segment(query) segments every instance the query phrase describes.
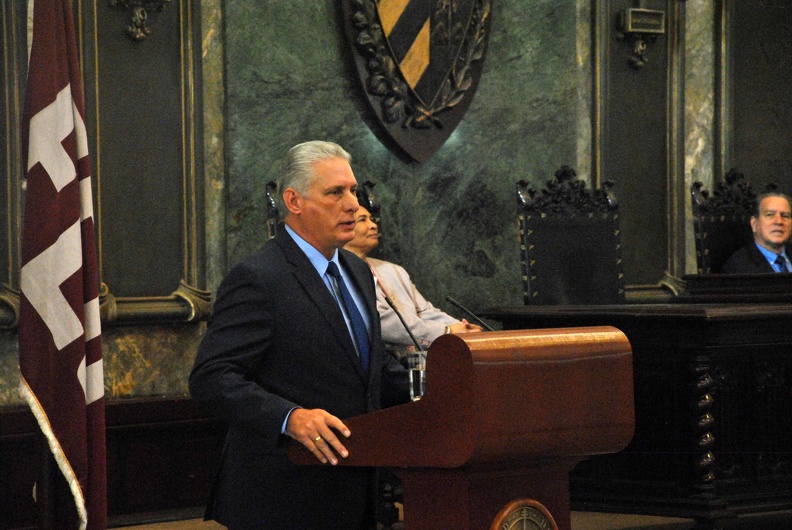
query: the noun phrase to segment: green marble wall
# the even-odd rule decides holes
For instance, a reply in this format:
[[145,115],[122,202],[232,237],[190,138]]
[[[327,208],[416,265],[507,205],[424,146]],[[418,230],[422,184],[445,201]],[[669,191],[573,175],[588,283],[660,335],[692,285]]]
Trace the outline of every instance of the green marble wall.
[[[230,265],[257,249],[265,238],[264,183],[275,178],[279,159],[291,145],[310,139],[331,139],[346,147],[353,154],[353,167],[359,180],[372,179],[384,206],[380,257],[404,264],[425,296],[454,315],[458,313],[444,301],[449,294],[476,311],[493,305],[522,303],[514,185],[521,177],[542,185],[562,163],[573,165],[587,179],[591,169],[591,3],[587,0],[493,0],[492,32],[478,91],[465,117],[443,148],[423,164],[410,163],[382,145],[365,123],[371,118],[351,63],[342,28],[339,2],[332,0],[250,2],[239,0],[201,0],[202,18],[206,256],[207,288],[214,289]],[[114,398],[187,394],[187,376],[203,329],[201,325],[105,327],[104,342],[107,393]],[[718,149],[713,139],[715,107],[713,92],[716,12],[714,0],[689,1],[685,34],[685,188],[695,179],[711,186],[713,161]],[[0,406],[20,404],[17,340],[15,331],[0,330]],[[688,233],[688,263],[695,267],[692,239]]]
[[[448,293],[475,310],[498,304],[521,303],[521,286],[513,184],[519,179],[544,180],[562,163],[575,162],[580,115],[576,9],[575,3],[494,1],[492,33],[479,89],[467,115],[444,147],[424,164],[408,163],[382,145],[367,126],[368,110],[351,65],[341,25],[339,1],[279,1],[258,2],[202,0],[203,69],[207,287],[215,287],[229,265],[261,246],[265,234],[264,183],[275,177],[278,161],[288,148],[301,141],[319,138],[336,141],[352,152],[357,176],[375,181],[384,206],[382,257],[405,264],[424,295],[449,310],[444,298]],[[203,327],[177,326],[105,327],[103,334],[107,396],[114,398],[187,394],[187,377]],[[0,332],[0,405],[21,404],[17,390],[19,383],[17,338],[15,331]]]
[[276,0],[259,3],[232,0],[225,3],[226,36],[227,160],[227,248],[229,264],[256,250],[264,241],[264,183],[275,178],[279,159],[293,144],[312,139],[328,139],[343,145],[353,156],[353,169],[359,181],[372,180],[383,204],[381,257],[404,264],[425,297],[453,313],[444,296],[451,295],[475,311],[497,304],[521,304],[522,300],[516,217],[515,181],[524,178],[544,183],[562,163],[576,165],[578,114],[577,9],[576,2],[493,0],[491,37],[479,88],[466,116],[443,147],[423,164],[411,163],[383,146],[366,124],[369,117],[365,96],[360,91],[341,24],[339,1],[303,2]]

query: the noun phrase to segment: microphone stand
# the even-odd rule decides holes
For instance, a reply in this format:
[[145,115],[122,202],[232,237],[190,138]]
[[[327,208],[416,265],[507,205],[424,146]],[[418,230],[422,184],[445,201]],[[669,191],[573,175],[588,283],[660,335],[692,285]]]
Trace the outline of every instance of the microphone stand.
[[403,317],[397,309],[392,301],[389,296],[385,295],[385,299],[388,304],[393,310],[399,319],[418,351],[425,351],[421,346],[407,325]]
[[454,305],[465,313],[483,328],[489,331],[495,331],[492,327],[487,324],[481,319],[450,296],[446,296],[446,300]]

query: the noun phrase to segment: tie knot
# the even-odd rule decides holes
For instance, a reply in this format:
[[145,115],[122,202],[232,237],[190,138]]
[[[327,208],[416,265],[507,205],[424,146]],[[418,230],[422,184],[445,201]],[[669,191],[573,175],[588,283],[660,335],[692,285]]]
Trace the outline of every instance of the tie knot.
[[328,265],[327,272],[332,276],[337,279],[341,278],[340,270],[339,269],[335,262],[329,260]]
[[788,270],[785,257],[781,254],[780,254],[776,256],[775,262],[781,272],[788,272]]

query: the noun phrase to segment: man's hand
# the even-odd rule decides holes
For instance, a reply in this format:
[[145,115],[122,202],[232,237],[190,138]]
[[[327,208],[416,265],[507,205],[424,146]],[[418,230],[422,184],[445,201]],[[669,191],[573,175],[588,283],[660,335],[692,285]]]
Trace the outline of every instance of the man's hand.
[[341,420],[322,409],[305,409],[297,408],[290,413],[286,428],[286,434],[303,444],[307,448],[323,463],[329,462],[333,465],[338,464],[337,453],[344,458],[348,457],[348,452],[337,436],[336,431],[347,438],[351,436],[351,432]]

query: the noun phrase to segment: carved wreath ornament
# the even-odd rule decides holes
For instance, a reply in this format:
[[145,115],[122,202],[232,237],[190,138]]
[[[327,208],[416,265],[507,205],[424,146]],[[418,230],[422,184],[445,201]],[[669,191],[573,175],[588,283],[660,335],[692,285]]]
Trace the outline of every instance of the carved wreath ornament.
[[130,39],[134,41],[139,42],[145,39],[150,34],[151,30],[146,24],[148,16],[148,11],[156,11],[161,12],[167,3],[171,2],[171,0],[109,0],[109,5],[114,8],[121,10],[126,10],[131,12],[131,24],[126,28],[126,32]]
[[[378,17],[375,0],[353,0],[352,22],[357,31],[354,44],[367,63],[368,77],[366,81],[366,89],[370,94],[382,98],[383,119],[392,125],[401,122],[403,127],[426,128],[444,126],[437,114],[454,107],[464,99],[466,92],[474,85],[470,66],[483,58],[487,41],[487,23],[491,9],[491,0],[475,0],[472,12],[470,27],[463,40],[458,54],[447,77],[433,100],[427,104],[411,96],[411,92],[391,54]],[[445,0],[452,3],[456,0]]]

